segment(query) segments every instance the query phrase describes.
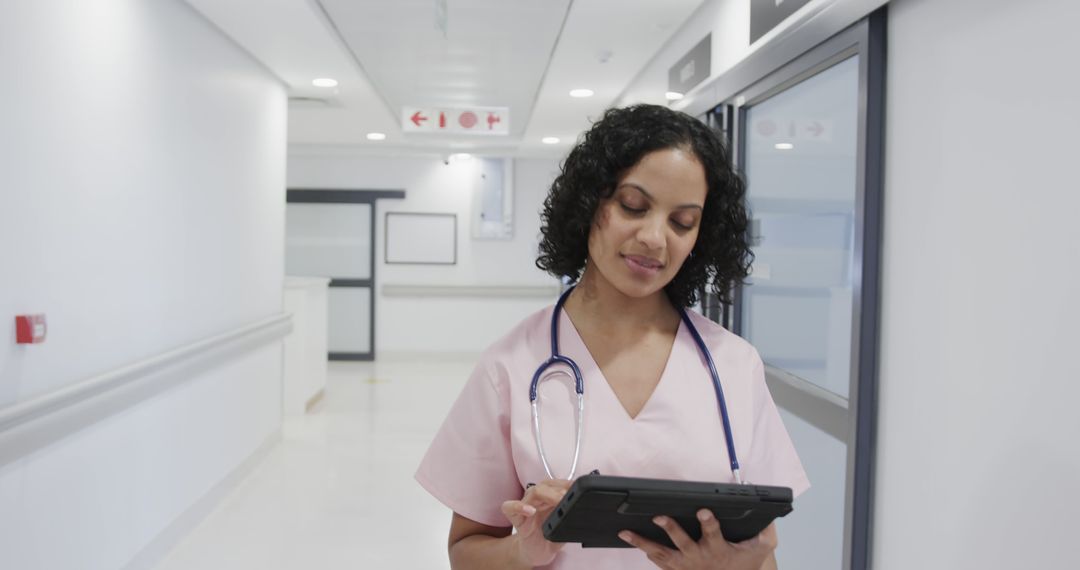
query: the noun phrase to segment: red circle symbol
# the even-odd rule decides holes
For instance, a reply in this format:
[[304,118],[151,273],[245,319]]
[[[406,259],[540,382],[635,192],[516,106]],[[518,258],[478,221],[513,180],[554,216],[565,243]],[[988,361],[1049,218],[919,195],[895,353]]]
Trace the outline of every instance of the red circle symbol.
[[476,125],[478,121],[476,114],[470,111],[466,111],[460,115],[459,119],[459,123],[463,128],[470,129]]

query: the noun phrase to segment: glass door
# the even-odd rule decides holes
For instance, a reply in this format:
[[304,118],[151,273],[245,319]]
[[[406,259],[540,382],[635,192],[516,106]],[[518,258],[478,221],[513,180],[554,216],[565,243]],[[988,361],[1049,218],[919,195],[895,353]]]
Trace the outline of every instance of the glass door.
[[717,108],[731,112],[734,158],[747,183],[747,200],[751,215],[750,240],[755,257],[750,278],[736,292],[730,323],[735,331],[755,345],[765,362],[767,382],[813,486],[796,501],[794,511],[778,523],[781,538],[777,556],[780,568],[865,569],[869,563],[874,434],[876,409],[877,345],[881,219],[884,55],[884,11],[880,11],[780,67],[749,57],[736,74],[747,81]]
[[375,346],[374,281],[375,277],[374,254],[375,238],[374,227],[375,203],[378,198],[404,198],[404,191],[346,190],[289,190],[286,214],[286,273],[290,275],[327,277],[331,279],[328,297],[328,346],[330,360],[374,360]]
[[[755,345],[766,363],[791,381],[808,384],[847,401],[851,376],[854,229],[858,138],[858,55],[854,55],[804,80],[744,109],[743,169],[748,181],[748,201],[752,217],[753,272],[740,297],[739,333]],[[782,411],[785,423],[800,453],[813,486],[800,500],[797,510],[781,522],[786,558],[797,558],[781,565],[816,568],[842,568],[846,471],[846,435],[819,429],[789,411]]]

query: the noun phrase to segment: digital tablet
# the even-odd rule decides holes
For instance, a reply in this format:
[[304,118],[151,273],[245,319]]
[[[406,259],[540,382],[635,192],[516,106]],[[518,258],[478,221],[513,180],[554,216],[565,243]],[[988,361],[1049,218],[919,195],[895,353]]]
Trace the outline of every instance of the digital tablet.
[[651,521],[656,515],[672,517],[695,541],[701,538],[701,528],[695,514],[702,508],[708,508],[718,520],[725,538],[732,543],[755,537],[776,518],[792,512],[792,490],[786,487],[681,481],[622,477],[591,474],[577,479],[543,525],[543,534],[548,541],[581,543],[583,547],[627,548],[632,546],[618,538],[617,532],[629,530],[658,543],[674,547],[666,532]]

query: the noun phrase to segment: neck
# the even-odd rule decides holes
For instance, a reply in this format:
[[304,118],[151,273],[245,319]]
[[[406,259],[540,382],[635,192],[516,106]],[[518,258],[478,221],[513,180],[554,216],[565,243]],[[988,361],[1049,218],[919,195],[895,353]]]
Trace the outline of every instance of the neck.
[[580,281],[567,300],[564,307],[575,323],[588,322],[598,328],[612,330],[624,330],[640,329],[641,325],[658,327],[665,329],[678,328],[679,314],[662,289],[646,297],[630,297],[621,292],[589,266],[587,265]]

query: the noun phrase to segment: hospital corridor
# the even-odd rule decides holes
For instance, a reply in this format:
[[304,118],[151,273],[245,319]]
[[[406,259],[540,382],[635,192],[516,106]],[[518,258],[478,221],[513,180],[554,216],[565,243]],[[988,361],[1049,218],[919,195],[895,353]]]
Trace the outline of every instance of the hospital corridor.
[[306,414],[283,421],[280,441],[236,488],[155,567],[162,569],[207,568],[264,569],[372,567],[376,568],[449,568],[445,553],[442,548],[417,548],[417,540],[436,545],[444,544],[449,516],[445,508],[416,485],[411,476],[433,434],[468,376],[471,365],[463,360],[443,357],[423,362],[364,363],[338,362],[330,364],[325,397]]
[[1079,1],[1061,0],[1,0],[0,13],[0,570],[517,570],[995,570],[1080,568],[1077,548],[1080,414],[1080,194],[1075,171],[1080,130]]

